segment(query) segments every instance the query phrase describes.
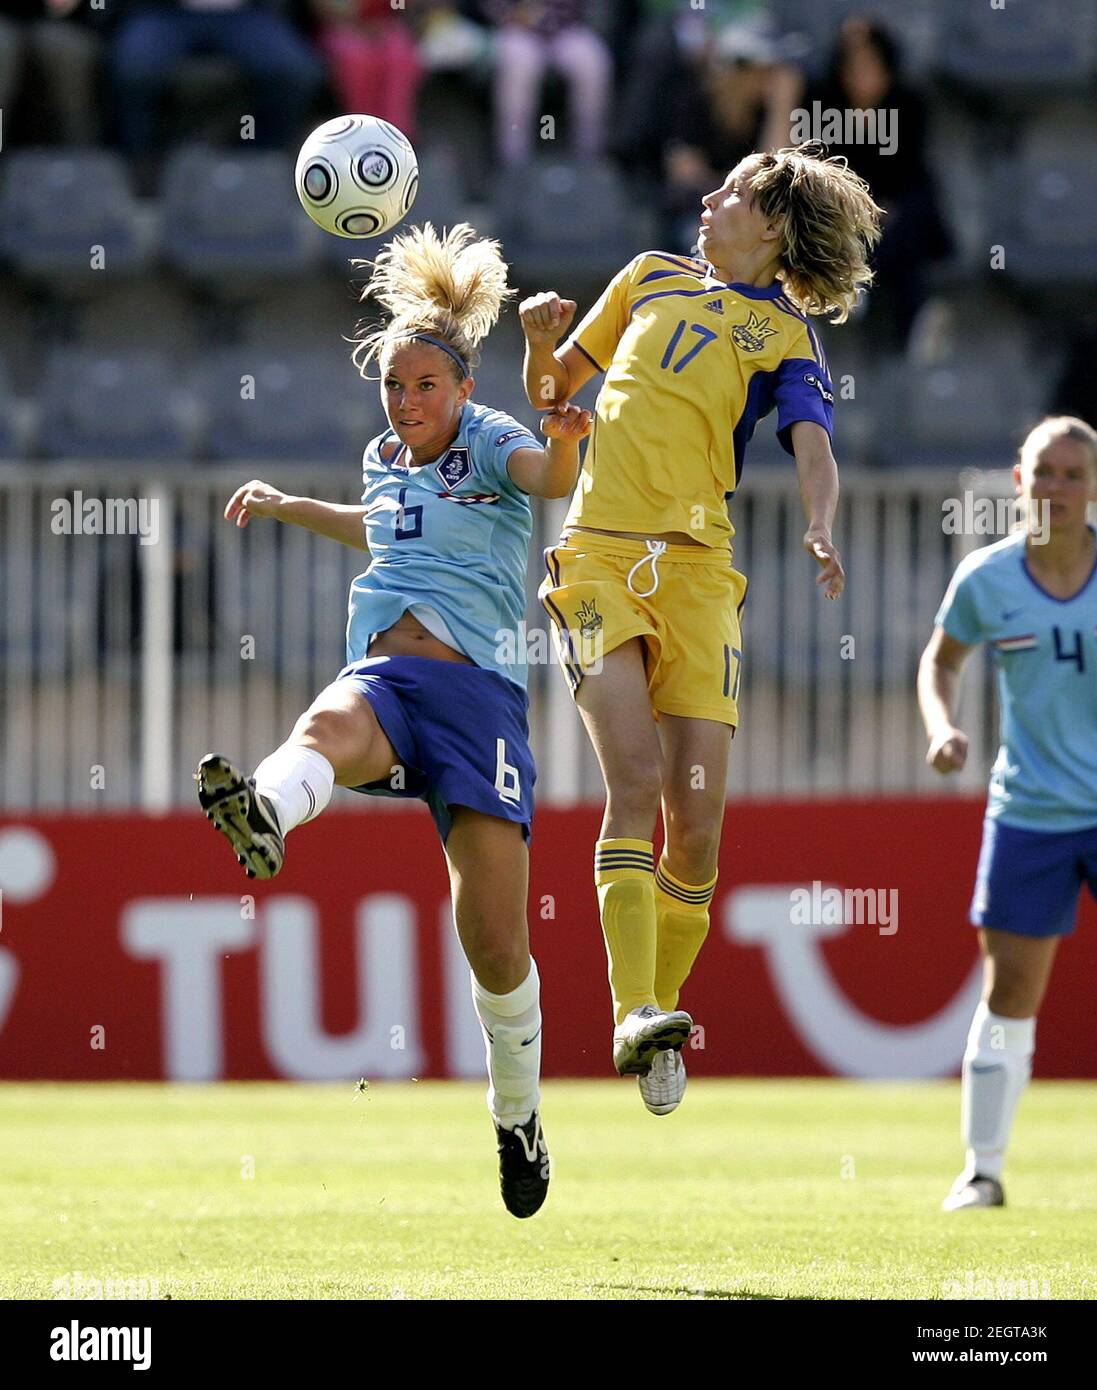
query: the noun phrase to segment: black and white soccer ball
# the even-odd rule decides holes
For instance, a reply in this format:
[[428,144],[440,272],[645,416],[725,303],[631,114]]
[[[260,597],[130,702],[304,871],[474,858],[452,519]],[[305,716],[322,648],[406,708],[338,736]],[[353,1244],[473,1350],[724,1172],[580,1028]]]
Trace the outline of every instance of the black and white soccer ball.
[[397,225],[410,209],[418,189],[418,166],[415,152],[404,134],[390,123],[369,115],[346,115],[330,120],[315,129],[304,142],[296,163],[295,180],[298,197],[309,216],[326,231],[346,238],[365,238],[380,235]]

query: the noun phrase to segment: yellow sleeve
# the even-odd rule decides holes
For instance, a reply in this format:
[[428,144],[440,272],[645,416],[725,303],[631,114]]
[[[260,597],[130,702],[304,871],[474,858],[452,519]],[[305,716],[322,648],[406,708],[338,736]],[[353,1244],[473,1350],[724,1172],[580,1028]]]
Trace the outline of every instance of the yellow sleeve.
[[564,347],[577,346],[602,373],[607,369],[627,325],[629,313],[629,293],[634,281],[635,273],[643,259],[642,255],[634,258],[613,278],[566,342]]

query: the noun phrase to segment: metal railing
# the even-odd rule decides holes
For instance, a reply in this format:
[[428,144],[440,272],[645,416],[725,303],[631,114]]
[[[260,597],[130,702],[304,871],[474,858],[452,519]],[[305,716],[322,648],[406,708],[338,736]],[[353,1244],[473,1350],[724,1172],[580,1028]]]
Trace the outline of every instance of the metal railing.
[[[347,587],[365,557],[293,527],[257,521],[241,533],[220,516],[233,487],[257,475],[290,490],[344,502],[358,500],[359,484],[352,470],[271,465],[146,468],[86,463],[0,466],[0,807],[9,811],[190,806],[192,771],[199,757],[214,747],[251,766],[286,737],[296,718],[343,663]],[[729,798],[979,791],[996,747],[989,662],[976,658],[964,682],[962,722],[974,741],[966,772],[944,783],[924,766],[925,743],[913,694],[916,664],[952,570],[966,551],[992,538],[944,534],[941,503],[959,491],[955,474],[846,472],[835,534],[850,580],[841,603],[825,602],[814,585],[816,565],[802,550],[803,519],[791,460],[787,469],[756,469],[732,504],[736,566],[748,575],[740,731],[733,746]],[[539,770],[538,799],[558,804],[601,797],[601,778],[562,677],[553,664],[530,668],[531,733]],[[142,499],[156,503],[157,538],[93,533],[71,505],[77,490],[84,499]],[[567,503],[536,503],[529,578],[528,630],[548,627],[534,594],[542,572],[541,549],[556,539]],[[966,485],[997,492],[1005,475],[981,475]],[[344,805],[384,805],[345,793]]]

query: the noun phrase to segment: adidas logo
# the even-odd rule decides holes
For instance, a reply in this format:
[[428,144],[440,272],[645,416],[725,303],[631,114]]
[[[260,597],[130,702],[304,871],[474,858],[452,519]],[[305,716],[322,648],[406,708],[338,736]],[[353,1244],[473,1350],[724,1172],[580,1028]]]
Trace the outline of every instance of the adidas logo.
[[704,308],[723,316],[724,310],[722,300],[718,299],[714,299],[705,303]]

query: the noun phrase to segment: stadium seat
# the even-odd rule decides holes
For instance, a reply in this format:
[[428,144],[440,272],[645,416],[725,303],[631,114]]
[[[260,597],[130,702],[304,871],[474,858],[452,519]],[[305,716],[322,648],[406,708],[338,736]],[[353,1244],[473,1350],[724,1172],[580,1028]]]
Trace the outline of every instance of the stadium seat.
[[279,153],[226,151],[194,146],[177,151],[170,159],[163,180],[164,251],[169,263],[189,278],[231,296],[236,291],[250,292],[265,282],[293,277],[305,271],[318,260],[324,235],[304,214],[294,191],[292,159]]
[[1006,275],[1031,286],[1090,282],[1097,274],[1097,248],[1092,231],[1097,222],[1097,118],[1080,106],[1044,114],[1024,127],[1016,159],[1001,160],[987,186],[990,243],[1003,246]]
[[903,75],[916,79],[929,75],[935,64],[941,25],[940,11],[949,0],[907,0],[903,5],[879,6],[859,0],[773,0],[771,10],[773,30],[790,58],[803,66],[811,79],[818,79],[826,72],[834,42],[843,21],[852,16],[877,15],[901,44]]
[[197,345],[197,317],[187,295],[179,284],[161,272],[136,278],[121,285],[113,286],[85,304],[75,323],[79,344],[88,347],[136,347],[178,355],[191,353]]
[[376,384],[363,382],[347,355],[294,351],[276,352],[266,346],[221,351],[200,369],[196,380],[206,416],[205,438],[209,453],[215,460],[294,460],[301,463],[342,462],[355,466],[368,439],[385,426]]
[[50,458],[157,460],[183,460],[193,453],[186,425],[186,399],[171,361],[162,353],[136,349],[110,350],[61,348],[50,355],[40,393],[40,446]]
[[12,395],[11,386],[5,362],[0,357],[0,460],[15,457],[19,452],[14,416],[15,412],[15,403]]
[[874,461],[878,421],[882,418],[883,400],[881,386],[881,366],[852,337],[853,327],[838,326],[824,336],[835,397],[833,447],[840,466],[864,465]]
[[1090,0],[1040,0],[1036,3],[1009,3],[993,10],[988,4],[946,4],[940,14],[939,64],[942,74],[965,86],[1000,102],[1019,96],[1084,90],[1092,79],[1097,37],[1097,11]]
[[635,254],[651,245],[651,218],[629,197],[620,174],[609,162],[585,163],[562,159],[538,159],[518,173],[502,171],[495,180],[492,201],[495,231],[505,246],[515,279],[530,285],[562,277],[571,285],[582,279],[605,281]]
[[979,126],[958,101],[942,96],[932,104],[930,116],[928,162],[933,175],[941,212],[953,241],[953,255],[946,260],[932,263],[925,268],[931,283],[937,287],[963,280],[986,269],[989,243],[985,227],[986,211],[983,189],[990,160]]
[[1045,387],[1019,325],[986,307],[973,327],[963,305],[958,305],[954,331],[947,332],[936,351],[886,365],[881,375],[878,404],[876,451],[883,463],[894,466],[1003,467],[1012,462],[1021,437],[1041,412]]
[[125,164],[118,155],[109,152],[62,148],[18,150],[5,154],[0,189],[0,248],[22,274],[61,285],[67,292],[79,289],[93,292],[144,267],[151,258],[150,239],[142,223]]

